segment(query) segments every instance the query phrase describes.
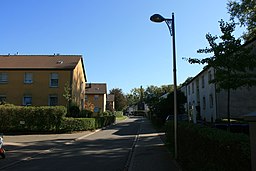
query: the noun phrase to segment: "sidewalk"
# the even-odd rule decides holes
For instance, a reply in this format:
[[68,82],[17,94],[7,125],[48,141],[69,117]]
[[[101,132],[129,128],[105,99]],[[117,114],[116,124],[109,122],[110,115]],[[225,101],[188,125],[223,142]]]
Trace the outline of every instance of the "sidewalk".
[[143,118],[139,132],[139,135],[137,140],[129,169],[129,171],[140,171],[144,170],[151,171],[176,171],[181,170],[175,160],[171,158],[171,156],[165,146],[160,137],[156,131],[152,126],[152,125],[149,120]]
[[69,142],[78,140],[90,135],[100,130],[95,130],[97,131],[84,131],[75,133],[55,134],[42,134],[22,135],[8,135],[4,136],[4,148],[8,151],[9,151],[24,147],[34,145],[40,142],[49,142],[53,141],[56,143],[66,142],[67,143]]

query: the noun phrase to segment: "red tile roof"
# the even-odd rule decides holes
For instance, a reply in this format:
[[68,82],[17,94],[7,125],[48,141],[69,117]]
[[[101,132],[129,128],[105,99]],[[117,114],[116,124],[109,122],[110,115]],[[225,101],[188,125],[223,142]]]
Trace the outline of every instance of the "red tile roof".
[[74,69],[77,64],[82,57],[81,55],[0,55],[0,70],[3,69]]

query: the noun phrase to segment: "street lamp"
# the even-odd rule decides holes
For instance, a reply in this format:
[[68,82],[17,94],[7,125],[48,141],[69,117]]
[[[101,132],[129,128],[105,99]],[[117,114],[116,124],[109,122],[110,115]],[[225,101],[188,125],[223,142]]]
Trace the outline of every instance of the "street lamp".
[[176,69],[176,56],[175,39],[175,35],[174,18],[174,13],[172,13],[172,18],[170,19],[165,18],[162,16],[158,14],[155,14],[150,17],[150,19],[153,23],[154,22],[160,23],[164,21],[167,25],[171,36],[172,36],[173,44],[173,78],[174,84],[173,82],[174,90],[174,142],[175,158],[176,160],[178,156],[177,147],[177,86]]

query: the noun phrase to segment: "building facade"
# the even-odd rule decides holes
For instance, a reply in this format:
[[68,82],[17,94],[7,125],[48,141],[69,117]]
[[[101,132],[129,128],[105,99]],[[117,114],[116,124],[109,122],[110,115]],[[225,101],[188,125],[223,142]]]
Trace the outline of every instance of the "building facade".
[[[209,83],[214,77],[214,69],[208,67],[203,70],[192,79],[185,85],[180,89],[186,94],[187,100],[186,109],[188,114],[190,118],[194,123],[198,120],[204,120],[208,122],[213,122],[217,119],[227,118],[228,109],[227,107],[228,99],[228,95],[227,91],[223,90],[217,91],[216,84]],[[241,118],[248,113],[256,111],[256,86],[248,88],[249,87],[242,87],[235,90],[230,90],[230,110],[231,118]],[[254,46],[252,53],[256,54],[256,49],[255,47],[256,43],[256,39],[248,44]]]
[[0,101],[4,101],[16,105],[21,105],[26,106],[30,105],[35,106],[54,106],[59,105],[66,106],[68,102],[64,97],[64,87],[66,86],[70,87],[70,93],[73,103],[76,103],[82,109],[84,106],[84,98],[86,79],[82,56],[80,55],[0,55]]
[[93,111],[95,115],[96,114],[101,113],[106,111],[106,107],[107,93],[107,87],[106,83],[90,83],[90,86],[87,86],[85,93],[85,103],[89,103],[93,104],[94,107]]

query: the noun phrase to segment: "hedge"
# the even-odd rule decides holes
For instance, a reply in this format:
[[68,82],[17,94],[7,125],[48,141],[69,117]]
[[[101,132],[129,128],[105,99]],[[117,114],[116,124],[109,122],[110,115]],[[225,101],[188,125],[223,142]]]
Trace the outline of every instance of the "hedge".
[[[249,137],[244,134],[231,133],[213,128],[211,128],[201,125],[190,124],[186,122],[179,122],[177,135],[178,139],[178,161],[181,165],[184,170],[224,170],[250,170],[250,148]],[[173,122],[168,122],[167,127],[167,140],[171,146],[171,151],[173,151],[173,144],[174,138]]]
[[116,117],[114,116],[103,116],[101,117],[96,117],[95,120],[95,128],[99,128],[104,127],[113,123],[115,123],[116,119]]
[[62,120],[64,117],[66,113],[66,108],[62,106],[48,107],[50,106],[36,107],[25,107],[21,106],[5,105],[0,105],[0,131],[3,132],[9,132],[32,131],[37,132],[58,130]]
[[67,118],[67,117],[63,119],[61,123],[60,130],[61,131],[67,132],[72,131],[80,131],[91,130],[95,129],[95,118]]
[[49,107],[50,106],[38,107],[29,107],[9,105],[0,105],[0,132],[6,133],[31,132],[63,132],[78,131],[91,130],[103,127],[111,124],[115,122],[115,116],[106,116],[94,118],[79,118],[65,117],[67,111],[65,107],[61,106]]

